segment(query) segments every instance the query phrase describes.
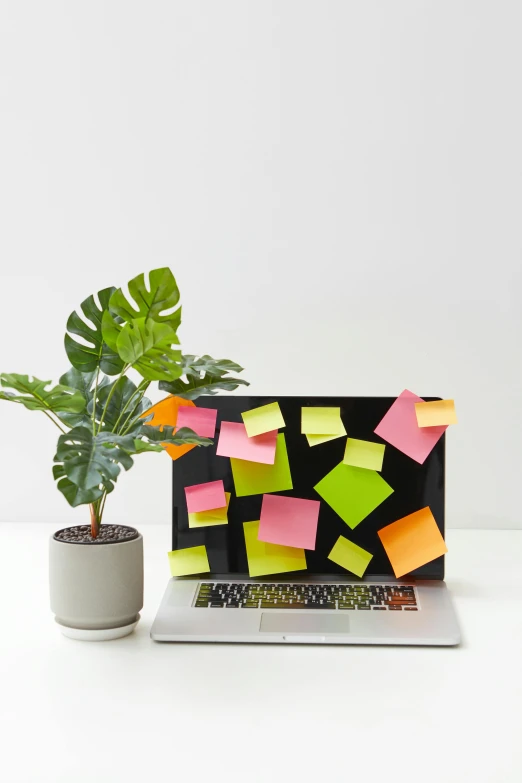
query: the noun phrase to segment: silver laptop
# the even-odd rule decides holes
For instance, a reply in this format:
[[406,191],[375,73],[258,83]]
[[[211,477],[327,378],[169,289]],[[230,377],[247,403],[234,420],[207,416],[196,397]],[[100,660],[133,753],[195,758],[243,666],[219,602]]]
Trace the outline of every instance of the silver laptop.
[[[211,571],[197,576],[171,578],[151,630],[151,638],[159,642],[219,642],[337,644],[458,645],[461,636],[450,596],[444,581],[444,556],[439,557],[397,580],[378,534],[379,529],[422,508],[429,507],[443,536],[445,521],[445,434],[440,439],[422,465],[387,443],[380,475],[394,491],[352,529],[313,488],[343,460],[346,435],[311,447],[301,432],[301,409],[306,406],[339,407],[343,424],[350,437],[383,443],[373,431],[394,402],[394,398],[346,397],[263,397],[233,396],[199,398],[196,405],[218,409],[215,446],[195,449],[173,463],[173,507],[172,550],[205,545]],[[264,493],[321,501],[314,549],[305,550],[306,569],[251,578],[244,523],[259,520]],[[285,422],[284,443],[291,475],[291,487],[279,478],[274,484],[273,471],[261,471],[249,490],[234,460],[215,454],[222,421],[243,422],[240,413],[278,400]],[[184,487],[221,479],[230,497],[227,523],[195,528],[189,524]],[[362,579],[358,578],[327,557],[341,535],[373,555]]]

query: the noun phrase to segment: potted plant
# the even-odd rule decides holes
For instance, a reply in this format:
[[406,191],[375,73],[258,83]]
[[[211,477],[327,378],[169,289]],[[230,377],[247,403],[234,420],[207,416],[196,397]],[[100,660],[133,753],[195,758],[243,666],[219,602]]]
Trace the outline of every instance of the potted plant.
[[[170,268],[151,270],[148,282],[142,273],[128,283],[129,299],[121,288],[108,287],[81,302],[82,314],[73,311],[68,320],[64,346],[71,366],[55,386],[28,375],[0,374],[0,398],[43,413],[60,431],[52,472],[58,488],[71,507],[89,506],[90,524],[76,525],[57,531],[50,540],[50,583],[51,607],[64,634],[73,638],[94,639],[118,638],[133,631],[143,604],[143,546],[141,534],[132,527],[102,523],[107,497],[113,490],[122,468],[127,472],[133,465],[133,457],[144,452],[169,450],[173,458],[195,446],[208,446],[213,442],[187,428],[175,429],[177,406],[204,394],[214,394],[219,390],[232,390],[247,382],[229,375],[243,369],[229,360],[215,360],[208,356],[181,355],[177,333],[181,320],[180,293]],[[152,382],[159,382],[159,388],[169,393],[171,419],[162,415],[160,425],[153,423],[155,407],[144,395]],[[128,375],[137,375],[137,385]]]

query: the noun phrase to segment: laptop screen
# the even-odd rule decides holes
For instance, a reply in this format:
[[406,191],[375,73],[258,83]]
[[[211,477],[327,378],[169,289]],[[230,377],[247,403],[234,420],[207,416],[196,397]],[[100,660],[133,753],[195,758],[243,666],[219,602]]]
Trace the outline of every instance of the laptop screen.
[[[315,550],[306,550],[307,570],[288,573],[288,580],[293,581],[307,575],[352,575],[327,558],[339,536],[344,536],[373,555],[363,578],[388,576],[394,578],[393,570],[377,533],[383,527],[428,505],[443,536],[444,534],[445,435],[441,437],[423,464],[418,463],[391,445],[386,444],[381,475],[394,491],[352,530],[313,487],[343,460],[347,437],[340,437],[311,447],[301,431],[301,407],[339,407],[343,424],[350,438],[384,443],[373,431],[396,399],[389,397],[265,397],[237,395],[201,397],[196,402],[197,407],[218,409],[214,446],[195,448],[173,463],[173,516],[172,549],[179,549],[202,545],[206,546],[211,573],[223,575],[248,575],[248,570],[243,523],[260,519],[262,494],[255,494],[237,497],[230,458],[215,455],[222,422],[242,422],[241,412],[278,401],[286,426],[279,431],[284,433],[293,488],[276,493],[292,497],[320,501],[319,517]],[[228,523],[199,528],[190,528],[184,487],[223,479],[225,492],[231,493],[228,511]],[[444,574],[444,557],[439,558],[412,572],[411,576],[424,579],[442,579]],[[427,402],[440,398],[424,397]]]

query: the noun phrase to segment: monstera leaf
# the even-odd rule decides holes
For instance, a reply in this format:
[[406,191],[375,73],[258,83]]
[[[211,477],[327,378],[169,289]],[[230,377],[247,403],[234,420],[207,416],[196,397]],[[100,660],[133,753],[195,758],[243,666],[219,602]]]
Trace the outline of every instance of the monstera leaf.
[[149,319],[159,323],[166,324],[176,331],[181,321],[181,307],[170,314],[162,315],[165,311],[177,306],[180,298],[180,293],[174,276],[169,268],[159,268],[150,272],[149,277],[150,291],[147,287],[144,274],[140,274],[128,283],[129,292],[134,301],[131,303],[125,296],[121,288],[114,291],[110,299],[109,308],[112,315],[119,317],[122,321],[127,323],[140,318]]
[[[55,472],[55,479],[57,474],[66,478],[80,490],[85,493],[91,490],[111,491],[122,467],[126,470],[132,468],[133,462],[130,454],[134,449],[134,439],[129,436],[119,436],[109,432],[103,432],[93,436],[91,429],[79,426],[74,428],[68,433],[60,436],[54,462],[60,467]],[[57,485],[64,495],[63,486]],[[64,488],[70,492],[70,488],[68,484]],[[77,501],[78,505],[86,501]]]
[[135,369],[147,380],[173,380],[179,377],[182,372],[181,363],[181,351],[172,347],[180,344],[175,332],[170,326],[141,318],[132,320],[123,327],[117,339],[117,349],[121,358]]
[[55,464],[53,467],[53,476],[58,482],[57,487],[62,493],[70,505],[74,507],[85,504],[93,503],[101,498],[105,491],[110,492],[115,485],[111,483],[110,488],[102,489],[95,487],[87,490],[79,488],[65,476],[65,472],[63,464]]
[[[84,373],[72,367],[60,377],[59,382],[64,385],[76,390],[81,393],[84,398],[86,406],[86,411],[79,414],[68,412],[59,415],[61,421],[71,427],[82,425],[87,427],[91,426],[92,405],[92,400],[96,386],[96,381],[97,371]],[[97,396],[103,388],[111,384],[107,376],[103,375],[99,377],[97,388]]]
[[228,391],[234,390],[240,385],[250,385],[245,380],[228,376],[229,372],[241,372],[244,368],[227,359],[216,360],[207,355],[198,358],[193,355],[183,355],[182,360],[182,375],[186,376],[186,381],[181,378],[173,381],[161,381],[158,388],[174,395],[188,399],[193,400],[203,395],[215,395],[219,390]]
[[49,411],[61,418],[64,412],[81,413],[85,408],[85,400],[82,394],[73,388],[59,384],[50,389],[46,389],[52,381],[43,381],[33,376],[14,374],[0,374],[1,387],[13,389],[18,393],[0,391],[0,399],[8,400],[22,404],[30,410]]
[[[103,428],[108,430],[115,431],[117,423],[122,424],[132,412],[135,417],[144,412],[151,404],[147,398],[143,398],[139,404],[135,405],[138,401],[137,395],[134,403],[132,399],[137,391],[137,386],[128,377],[124,376],[98,388],[95,419],[99,422],[104,411]],[[88,413],[91,417],[94,402],[91,396],[87,409]],[[106,410],[105,409],[108,398],[109,400]]]
[[102,331],[104,340],[114,352],[119,353],[118,338],[124,325],[142,319],[168,326],[176,333],[181,321],[181,307],[168,314],[161,314],[178,305],[180,296],[176,281],[169,268],[160,268],[150,272],[149,279],[150,291],[147,287],[144,274],[139,275],[129,282],[128,286],[133,302],[127,299],[121,288],[114,291],[109,302],[109,309],[103,313],[102,322]]
[[147,451],[162,452],[165,445],[186,445],[209,446],[214,442],[211,439],[199,436],[190,429],[185,427],[178,430],[170,426],[155,426],[138,423],[132,433],[135,439],[135,453],[139,453]]
[[[102,290],[97,293],[101,308],[97,304],[93,296],[90,296],[81,303],[81,309],[86,319],[83,319],[76,311],[71,314],[67,322],[67,330],[70,334],[66,334],[64,339],[65,349],[72,366],[84,373],[94,372],[99,368],[108,375],[115,375],[122,371],[123,363],[116,351],[105,342],[102,332],[102,321],[104,313],[107,312],[110,298],[115,291],[114,286]],[[81,343],[73,338],[71,334],[81,337],[87,344]],[[115,319],[116,324],[120,319]]]

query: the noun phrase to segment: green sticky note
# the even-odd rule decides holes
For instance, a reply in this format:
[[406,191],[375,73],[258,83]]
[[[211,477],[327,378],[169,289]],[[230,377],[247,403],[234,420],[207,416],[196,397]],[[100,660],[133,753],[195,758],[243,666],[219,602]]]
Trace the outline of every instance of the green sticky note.
[[274,465],[252,462],[235,458],[230,459],[236,494],[239,497],[258,494],[272,493],[292,489],[293,487],[284,433],[279,433],[277,438]]
[[302,418],[301,433],[309,435],[338,435],[343,427],[340,415],[340,407],[302,407]]
[[286,426],[278,401],[241,413],[248,437],[252,437],[279,429]]
[[373,555],[344,537],[340,536],[330,553],[328,558],[348,571],[362,578]]
[[321,480],[314,488],[317,492],[348,525],[353,529],[387,498],[394,491],[376,471],[351,466],[340,463]]
[[283,573],[307,569],[307,564],[304,549],[263,542],[258,540],[259,521],[243,522],[246,551],[250,577],[256,577],[270,574]]
[[347,440],[343,463],[357,467],[379,471],[382,469],[383,460],[385,448],[385,444],[381,444],[352,438],[348,438]]
[[168,554],[169,563],[172,576],[182,576],[209,572],[210,568],[205,545],[178,550],[170,551]]

